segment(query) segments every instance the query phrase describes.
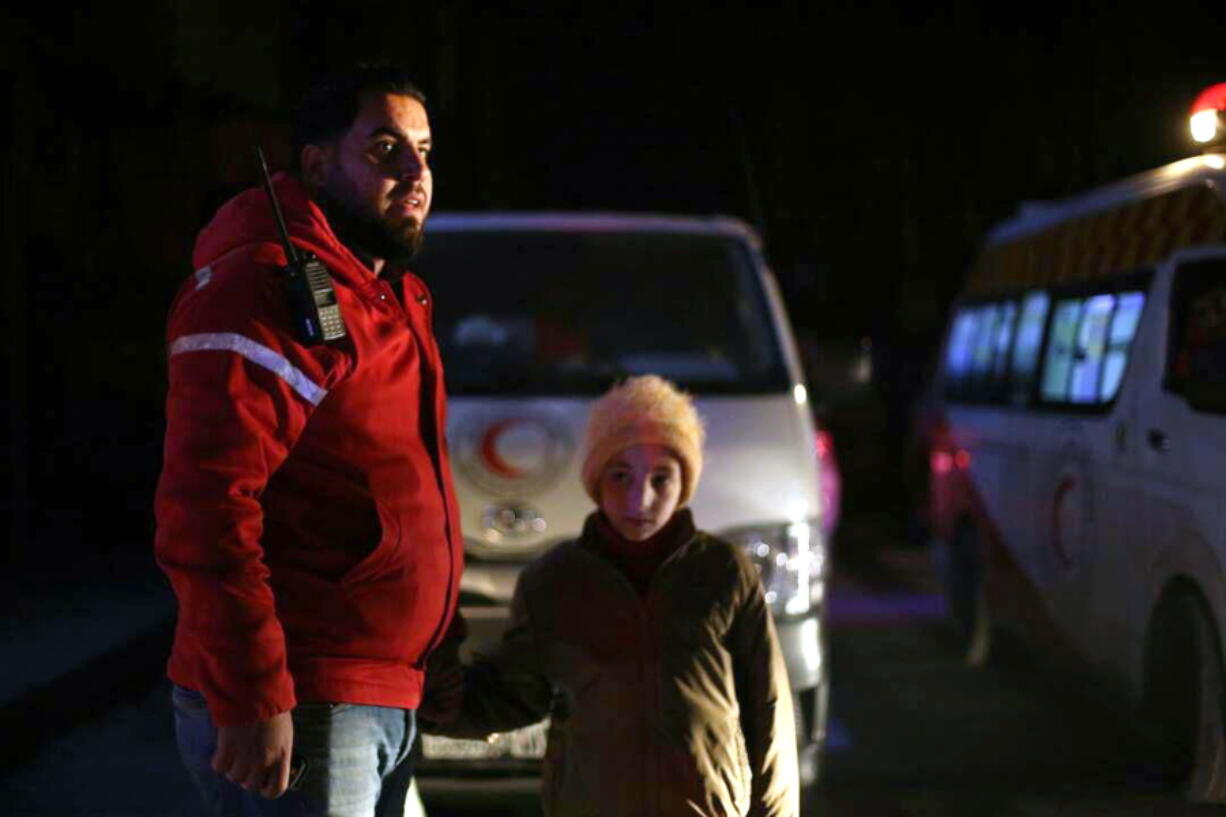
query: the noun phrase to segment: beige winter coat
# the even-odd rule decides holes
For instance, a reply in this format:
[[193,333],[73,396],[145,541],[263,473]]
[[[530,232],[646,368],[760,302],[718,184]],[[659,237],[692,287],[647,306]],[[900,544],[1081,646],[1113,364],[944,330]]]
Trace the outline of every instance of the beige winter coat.
[[627,578],[600,553],[594,515],[578,541],[562,544],[525,567],[512,601],[511,622],[499,645],[467,670],[461,715],[439,732],[476,738],[534,723],[547,714],[552,717],[542,785],[543,812],[552,817],[634,817],[764,815],[795,817],[800,813],[792,700],[781,651],[755,568],[738,548],[706,533],[696,531],[658,569],[644,598],[638,595]]

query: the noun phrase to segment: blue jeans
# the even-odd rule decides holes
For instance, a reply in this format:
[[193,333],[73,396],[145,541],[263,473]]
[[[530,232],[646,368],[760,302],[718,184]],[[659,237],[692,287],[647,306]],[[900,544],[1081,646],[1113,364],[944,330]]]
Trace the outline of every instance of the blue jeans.
[[417,732],[414,710],[342,703],[304,703],[293,709],[294,755],[306,761],[307,768],[297,787],[273,801],[247,791],[212,770],[211,762],[216,746],[217,732],[201,694],[174,685],[172,692],[178,750],[212,817],[403,817],[407,792],[412,780],[411,748]]

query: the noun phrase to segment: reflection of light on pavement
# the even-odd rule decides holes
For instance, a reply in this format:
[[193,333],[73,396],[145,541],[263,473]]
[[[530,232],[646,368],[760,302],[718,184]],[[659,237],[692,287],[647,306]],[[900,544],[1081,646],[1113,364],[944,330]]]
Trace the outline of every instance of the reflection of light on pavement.
[[826,752],[837,752],[850,750],[854,744],[851,733],[837,716],[832,715],[828,717],[827,728],[827,736],[825,746]]
[[827,620],[831,626],[854,625],[888,625],[912,620],[940,618],[946,615],[945,597],[938,593],[927,593],[872,595],[837,592],[830,595]]

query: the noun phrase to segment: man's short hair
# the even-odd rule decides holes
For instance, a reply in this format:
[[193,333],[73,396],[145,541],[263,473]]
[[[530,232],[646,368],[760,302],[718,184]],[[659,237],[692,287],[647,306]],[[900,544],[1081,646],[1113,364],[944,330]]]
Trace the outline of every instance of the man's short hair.
[[354,68],[325,76],[313,83],[302,98],[294,113],[293,128],[294,151],[293,160],[297,169],[303,146],[310,144],[325,144],[340,138],[356,119],[363,97],[369,94],[392,94],[412,97],[425,105],[426,98],[404,67],[393,63],[363,63]]

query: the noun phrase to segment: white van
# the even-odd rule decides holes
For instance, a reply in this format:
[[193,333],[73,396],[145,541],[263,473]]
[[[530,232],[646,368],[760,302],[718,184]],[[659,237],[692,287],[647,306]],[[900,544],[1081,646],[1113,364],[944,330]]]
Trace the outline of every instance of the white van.
[[[448,437],[468,554],[460,601],[469,626],[469,651],[499,638],[507,619],[509,601],[521,566],[559,542],[575,538],[593,505],[581,486],[579,448],[590,404],[620,376],[657,372],[692,393],[708,428],[705,470],[692,505],[699,526],[743,544],[761,568],[795,693],[804,778],[813,780],[825,732],[827,679],[822,615],[827,559],[815,428],[785,312],[753,231],[735,219],[603,214],[439,214],[431,218],[425,247],[414,266],[435,294],[434,326],[445,364],[449,397]],[[539,725],[483,743],[426,736],[417,769],[425,793],[510,787],[514,778],[533,778],[544,752],[544,728]]]
[[949,604],[964,628],[971,661],[982,662],[1002,629],[1020,634],[1044,656],[1069,658],[1145,714],[1171,779],[1186,779],[1193,799],[1226,800],[1226,686],[1222,678],[1226,613],[1226,155],[1210,152],[1053,204],[1031,204],[990,233],[951,318],[939,381],[943,417],[931,439],[931,517],[943,550]]

